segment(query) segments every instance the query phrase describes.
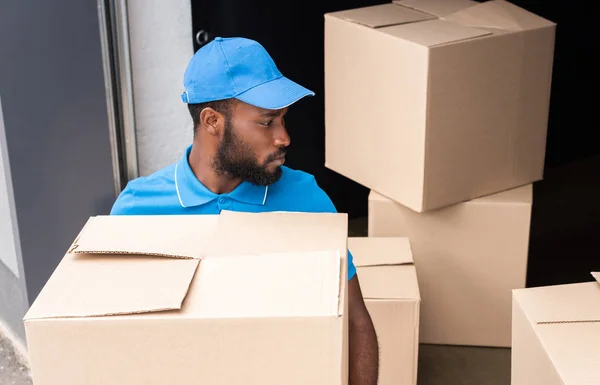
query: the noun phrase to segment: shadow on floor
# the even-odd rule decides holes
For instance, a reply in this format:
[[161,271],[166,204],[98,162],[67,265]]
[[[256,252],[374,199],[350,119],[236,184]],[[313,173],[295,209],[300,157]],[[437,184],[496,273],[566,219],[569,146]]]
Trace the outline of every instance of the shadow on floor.
[[418,385],[510,385],[510,349],[452,346],[427,345],[421,344],[419,353],[418,376]]

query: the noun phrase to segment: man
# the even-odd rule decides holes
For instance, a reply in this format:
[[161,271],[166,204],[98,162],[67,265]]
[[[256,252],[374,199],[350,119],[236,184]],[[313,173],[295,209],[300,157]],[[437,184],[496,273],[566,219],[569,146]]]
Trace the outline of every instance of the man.
[[[117,199],[112,210],[112,215],[175,214],[218,214],[222,209],[250,212],[285,211],[308,212],[336,212],[335,207],[327,195],[317,184],[312,175],[283,166],[290,139],[286,130],[284,118],[289,106],[305,96],[314,96],[313,92],[282,76],[269,54],[258,42],[242,38],[218,38],[198,50],[192,58],[184,75],[184,91],[181,97],[188,106],[194,125],[194,138],[192,144],[178,162],[151,175],[131,181]],[[364,303],[355,267],[350,252],[348,260],[350,385],[376,385],[378,374],[378,345],[373,325]]]

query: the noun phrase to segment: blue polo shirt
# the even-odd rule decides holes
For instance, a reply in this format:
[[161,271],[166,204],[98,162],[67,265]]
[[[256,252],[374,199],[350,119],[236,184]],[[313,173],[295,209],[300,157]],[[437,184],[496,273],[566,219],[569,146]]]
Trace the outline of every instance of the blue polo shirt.
[[[226,194],[214,194],[197,179],[188,162],[191,146],[189,146],[179,161],[148,176],[138,178],[129,182],[112,207],[111,215],[170,215],[193,214],[218,214],[223,210],[246,212],[266,212],[277,211],[300,212],[318,212],[335,213],[336,209],[329,197],[318,185],[314,177],[307,173],[282,166],[282,177],[270,186],[257,186],[245,181],[231,192]],[[348,279],[352,278],[356,272],[351,253],[348,251]]]

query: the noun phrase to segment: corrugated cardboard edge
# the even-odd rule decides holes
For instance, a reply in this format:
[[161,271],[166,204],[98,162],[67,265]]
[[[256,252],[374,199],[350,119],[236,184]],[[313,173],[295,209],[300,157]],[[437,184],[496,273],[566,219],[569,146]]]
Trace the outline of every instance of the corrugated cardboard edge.
[[[578,320],[574,320],[552,321],[539,321],[534,324],[541,325],[564,324],[569,324],[590,323],[600,323],[600,317],[599,319]],[[600,283],[600,272],[591,272],[591,274],[594,278],[599,285]]]
[[93,222],[97,220],[98,216],[93,216],[88,219],[71,245],[66,253],[73,254],[85,254],[96,255],[100,254],[105,255],[134,255],[147,256],[162,257],[182,259],[202,259],[184,255],[160,253],[130,251],[126,250],[103,250],[87,249],[81,250],[79,244],[80,240],[84,237],[87,231]]
[[194,258],[196,257],[187,256],[172,254],[161,253],[143,252],[127,251],[123,250],[116,251],[104,250],[78,250],[79,245],[75,244],[69,249],[69,253],[74,254],[103,255],[133,255],[155,257],[161,257],[179,259],[197,259],[201,261],[202,257]]
[[62,315],[58,316],[54,315],[31,317],[24,318],[24,321],[47,320],[54,320],[77,319],[89,319],[109,317],[128,316],[140,315],[145,314],[152,314],[164,312],[175,311],[181,310],[183,301],[186,299],[189,293],[189,289],[191,285],[188,285],[188,288],[179,306],[170,308],[160,308],[145,310],[133,310],[121,312],[110,312],[93,314],[71,315]]

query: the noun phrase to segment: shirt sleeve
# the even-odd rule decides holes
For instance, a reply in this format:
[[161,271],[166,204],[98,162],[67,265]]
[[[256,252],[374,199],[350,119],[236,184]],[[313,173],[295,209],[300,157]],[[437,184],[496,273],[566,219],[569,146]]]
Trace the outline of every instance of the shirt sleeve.
[[[337,213],[337,209],[326,192],[319,187],[316,181],[313,176],[312,181],[313,185],[311,190],[314,192],[311,194],[311,202],[309,202],[310,207],[312,212],[318,212]],[[356,268],[353,262],[353,257],[349,249],[347,258],[348,262],[348,280],[351,280],[356,274]]]
[[135,205],[135,195],[134,191],[131,187],[131,183],[128,183],[124,190],[120,193],[118,197],[114,203],[110,213],[110,215],[132,215]]

